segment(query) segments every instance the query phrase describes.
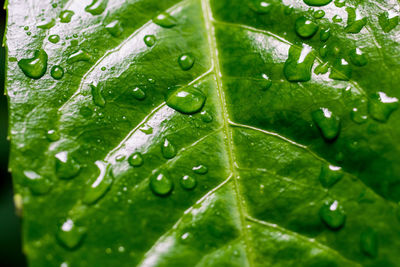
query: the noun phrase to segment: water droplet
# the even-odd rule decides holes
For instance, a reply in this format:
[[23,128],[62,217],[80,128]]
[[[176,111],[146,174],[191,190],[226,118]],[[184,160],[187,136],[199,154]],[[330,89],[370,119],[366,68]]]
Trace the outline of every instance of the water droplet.
[[64,151],[55,155],[56,161],[56,173],[59,178],[64,179],[70,179],[78,175],[79,172],[81,167],[80,166],[69,154],[68,152]]
[[322,63],[319,65],[314,69],[314,73],[318,75],[319,74],[324,74],[328,72],[329,68],[329,62],[324,62],[326,63]]
[[327,54],[328,54],[328,50],[327,45],[322,45],[324,46],[321,46],[319,50],[319,54],[322,58],[326,58]]
[[321,108],[313,112],[312,115],[313,120],[316,124],[320,130],[324,138],[330,141],[335,139],[338,135],[340,130],[340,119],[332,113],[329,109],[325,108]]
[[70,249],[73,249],[77,247],[81,242],[86,233],[86,228],[84,227],[80,227],[75,225],[75,222],[71,219],[67,219],[61,226],[58,231],[57,233],[57,237],[60,243],[64,246]]
[[64,69],[60,66],[53,66],[50,73],[53,78],[57,80],[59,80],[63,78],[64,74]]
[[267,74],[263,74],[261,75],[262,79],[260,84],[263,91],[265,91],[269,89],[272,85],[272,81],[268,76]]
[[303,0],[307,5],[314,6],[323,6],[328,4],[333,0]]
[[24,176],[25,180],[24,181],[34,195],[35,194],[40,195],[48,193],[51,188],[52,185],[50,181],[42,176],[33,171],[24,171]]
[[356,49],[351,50],[349,54],[350,59],[353,64],[357,66],[365,66],[368,62],[368,60],[364,53],[358,48],[354,48]]
[[367,22],[367,18],[360,18],[359,19],[360,15],[356,10],[356,9],[349,7],[347,7],[346,10],[348,14],[347,25],[345,29],[346,32],[356,34],[354,33],[359,33],[366,24]]
[[295,22],[295,30],[298,35],[303,38],[311,38],[317,32],[319,27],[317,24],[310,20],[304,17],[299,17]]
[[314,63],[315,56],[313,55],[311,47],[307,46],[308,45],[303,45],[302,49],[298,48],[299,47],[292,45],[289,50],[289,54],[288,58],[285,63],[284,68],[284,74],[287,80],[291,82],[305,82],[311,80],[311,70]]
[[175,157],[177,152],[173,144],[166,138],[164,138],[161,148],[162,152],[162,154],[166,159],[170,159]]
[[371,117],[378,121],[382,122],[386,122],[389,118],[392,112],[396,110],[399,106],[398,99],[394,97],[390,97],[388,96],[383,92],[378,92],[370,97],[370,99],[368,103],[368,110]]
[[330,188],[335,184],[342,179],[343,175],[342,168],[337,166],[329,165],[323,165],[321,168],[319,179],[322,186],[326,188]]
[[183,54],[178,58],[178,62],[182,70],[187,70],[191,69],[194,64],[195,60],[195,59],[192,54]]
[[325,223],[331,228],[335,230],[338,229],[344,225],[346,218],[345,212],[344,211],[341,205],[336,200],[334,201],[329,201],[323,204],[319,212],[321,220]]
[[290,15],[293,11],[294,9],[292,5],[287,5],[289,6],[285,6],[284,9],[284,14],[286,15]]
[[91,91],[92,97],[94,104],[100,107],[104,107],[106,103],[106,102],[102,94],[102,91],[100,87],[101,86],[97,86],[93,84],[91,84],[90,87],[91,87]]
[[75,13],[73,11],[69,10],[66,10],[61,12],[59,18],[60,18],[60,22],[63,23],[68,23],[70,22],[72,18]]
[[344,59],[337,58],[333,65],[333,68],[331,68],[331,72],[329,76],[331,79],[347,81],[352,77],[352,69],[349,63]]
[[378,20],[379,24],[384,32],[387,33],[394,29],[398,24],[399,22],[399,16],[389,16],[391,15],[387,12],[383,12],[378,16]]
[[57,131],[53,129],[49,130],[47,132],[47,137],[49,141],[53,142],[59,140],[60,137]]
[[111,169],[110,165],[104,162],[100,161],[96,161],[95,163],[99,170],[99,174],[96,179],[90,186],[86,192],[83,201],[86,204],[93,204],[103,197],[107,191],[108,191],[111,186],[113,182],[113,178],[110,169]]
[[153,46],[154,45],[156,41],[156,37],[153,35],[147,35],[145,36],[144,37],[144,43],[149,47]]
[[164,196],[168,195],[173,189],[173,181],[162,173],[158,173],[158,174],[153,175],[150,180],[150,187],[154,194],[155,193],[157,195]]
[[117,37],[121,35],[123,31],[123,29],[121,23],[117,20],[115,20],[113,21],[105,26],[105,27],[110,34],[115,37]]
[[338,22],[336,23],[341,22],[342,22],[343,19],[338,15],[336,15],[332,17],[332,21],[334,22]]
[[376,257],[378,253],[378,240],[376,232],[373,229],[369,228],[361,233],[360,238],[360,247],[362,252],[367,255],[371,257]]
[[48,21],[45,21],[39,24],[37,27],[43,29],[49,29],[53,27],[53,25],[54,27],[56,22],[55,19],[52,19]]
[[81,50],[78,51],[70,55],[67,60],[67,63],[71,64],[76,62],[83,61],[91,61],[92,58],[90,54],[85,51]]
[[213,121],[213,117],[212,116],[209,112],[205,111],[203,111],[199,114],[201,114],[201,118],[203,122],[209,123]]
[[322,42],[326,42],[329,39],[330,35],[330,28],[323,28],[322,30],[321,28],[320,35],[320,39]]
[[344,0],[335,0],[334,3],[336,7],[341,7],[345,6],[346,1]]
[[142,156],[140,152],[136,152],[134,153],[129,157],[128,161],[131,166],[135,167],[139,167],[143,165],[144,161]]
[[313,15],[315,17],[313,18],[319,19],[323,18],[325,15],[325,11],[323,10],[319,10],[315,11]]
[[153,128],[150,126],[146,124],[144,124],[144,125],[140,127],[140,131],[141,131],[146,134],[148,135],[153,133]]
[[368,118],[366,112],[362,112],[359,108],[355,107],[354,107],[351,112],[351,117],[352,121],[358,124],[361,124],[366,122]]
[[269,13],[272,8],[272,5],[269,3],[263,0],[252,0],[249,5],[251,9],[255,11],[256,13],[260,14],[264,14]]
[[165,28],[170,28],[174,27],[177,23],[177,20],[169,14],[165,12],[162,13],[157,16],[158,17],[153,18],[153,22],[158,25]]
[[104,12],[105,8],[106,10],[108,0],[93,0],[91,4],[85,7],[85,11],[90,13],[93,15],[98,15]]
[[48,55],[47,54],[44,50],[40,49],[41,50],[36,50],[33,57],[31,58],[25,59],[21,59],[18,63],[18,65],[25,75],[30,78],[35,79],[39,79],[45,75],[47,68]]
[[137,100],[141,100],[145,99],[146,95],[144,91],[141,89],[137,87],[133,89],[133,95]]
[[199,165],[192,168],[192,169],[194,173],[199,174],[206,174],[208,172],[208,168],[205,166],[203,165]]
[[196,179],[190,176],[186,175],[181,178],[180,183],[183,188],[187,190],[191,190],[195,188],[197,184],[197,183]]
[[187,114],[193,114],[201,110],[204,105],[206,100],[206,96],[199,90],[191,86],[180,88],[176,89],[178,90],[173,90],[167,95],[166,102],[168,106],[182,113]]

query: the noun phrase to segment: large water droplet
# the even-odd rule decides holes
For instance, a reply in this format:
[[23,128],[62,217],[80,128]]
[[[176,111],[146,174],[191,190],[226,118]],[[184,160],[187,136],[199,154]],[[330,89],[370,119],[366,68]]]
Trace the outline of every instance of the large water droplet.
[[368,62],[368,60],[364,53],[358,48],[355,48],[349,52],[349,56],[352,63],[357,66],[365,66]]
[[360,238],[360,247],[362,252],[367,255],[371,257],[376,257],[378,253],[378,240],[376,232],[373,229],[369,228],[361,233]]
[[192,168],[193,172],[197,174],[206,174],[208,172],[208,168],[205,166],[201,164],[201,165],[196,166]]
[[328,4],[333,0],[303,0],[307,5],[314,6],[323,6]]
[[134,153],[129,157],[128,161],[131,166],[135,167],[139,167],[143,165],[144,161],[142,156],[140,152],[136,152]]
[[182,70],[187,70],[191,69],[194,64],[195,60],[195,59],[192,54],[188,53],[190,54],[185,54],[181,55],[178,59],[178,62]]
[[52,185],[50,181],[42,176],[33,171],[24,171],[24,176],[25,180],[24,181],[29,188],[33,194],[41,195],[42,194],[46,194],[50,190]]
[[175,157],[177,152],[173,144],[166,138],[164,138],[161,148],[162,154],[166,159],[170,159]]
[[186,175],[181,178],[180,183],[183,188],[187,190],[191,190],[195,188],[197,184],[196,178]]
[[90,87],[91,87],[91,91],[92,97],[94,104],[100,107],[104,107],[106,103],[106,102],[102,94],[100,86],[97,86],[93,84],[91,84]]
[[63,23],[68,23],[70,22],[72,18],[75,13],[73,11],[69,10],[66,10],[61,12],[59,18],[60,16],[60,22]]
[[321,108],[313,112],[312,115],[313,120],[316,124],[320,130],[324,138],[330,141],[330,140],[334,140],[338,136],[340,129],[340,119],[332,113],[329,109],[325,108]]
[[56,44],[54,43],[58,43],[60,40],[60,39],[59,35],[50,35],[48,39],[49,39],[50,42]]
[[153,46],[154,45],[156,41],[156,37],[153,35],[147,35],[145,36],[144,37],[144,43],[149,47]]
[[86,228],[75,225],[75,222],[71,219],[67,219],[61,226],[58,231],[57,233],[57,237],[60,243],[64,246],[70,249],[72,249],[76,248],[80,244],[84,237],[86,232]]
[[47,68],[48,55],[43,49],[37,50],[36,50],[33,57],[31,58],[25,59],[21,59],[18,63],[18,65],[25,75],[30,78],[35,79],[39,79],[45,75]]
[[92,58],[90,54],[85,51],[81,50],[78,51],[70,55],[67,60],[67,63],[71,64],[76,62],[83,61],[91,61]]
[[105,26],[105,27],[110,34],[115,37],[117,37],[121,35],[123,31],[122,25],[121,24],[118,20],[114,20]]
[[199,90],[191,86],[180,88],[176,90],[172,91],[167,95],[166,102],[168,106],[182,113],[187,114],[193,114],[201,110],[204,105],[206,100],[206,96]]
[[319,212],[321,220],[325,223],[331,228],[335,230],[338,229],[344,225],[346,218],[345,212],[344,211],[340,204],[336,200],[334,201],[329,201],[323,204]]
[[98,15],[104,12],[105,8],[106,10],[108,0],[93,0],[91,4],[85,7],[85,11],[90,13],[93,15]]
[[252,0],[249,5],[251,9],[255,11],[256,13],[260,14],[264,14],[269,13],[272,8],[272,5],[266,1],[262,0]]
[[51,69],[50,73],[53,78],[57,80],[59,80],[63,78],[64,74],[64,69],[60,66],[53,66]]
[[146,95],[144,91],[138,87],[137,87],[133,89],[132,93],[134,97],[138,100],[142,100],[145,99]]
[[83,202],[87,204],[92,204],[96,202],[105,195],[105,194],[109,189],[111,186],[113,182],[113,178],[110,169],[111,169],[110,165],[104,162],[100,161],[96,161],[95,163],[99,170],[99,174],[96,179],[90,186],[86,192],[86,193],[83,199]]
[[310,20],[304,17],[299,17],[295,22],[295,30],[298,35],[303,38],[311,38],[317,32],[319,27],[317,24]]
[[356,9],[349,7],[347,7],[346,10],[348,14],[347,25],[345,29],[346,32],[351,33],[359,33],[366,24],[367,22],[367,18],[360,18],[360,16],[356,10]]
[[173,27],[177,24],[177,20],[169,14],[165,12],[162,13],[157,16],[158,17],[153,18],[153,22],[160,26],[165,28],[169,28]]
[[384,32],[387,33],[394,29],[399,23],[399,16],[395,15],[392,16],[392,15],[387,12],[384,12],[379,15],[378,20],[379,24]]
[[305,82],[311,80],[311,70],[314,63],[315,56],[313,55],[311,47],[307,46],[308,45],[303,45],[302,49],[298,48],[299,47],[292,45],[289,50],[289,54],[288,58],[285,63],[284,68],[284,74],[287,80],[291,82]]
[[342,179],[343,175],[343,173],[341,167],[330,165],[323,165],[321,168],[319,179],[323,187],[327,188],[331,188],[332,186]]
[[80,166],[69,154],[68,152],[64,151],[55,155],[56,161],[56,173],[59,178],[64,179],[70,179],[76,176],[79,172],[81,167]]
[[162,173],[160,173],[153,175],[150,179],[150,187],[154,194],[155,193],[157,195],[164,196],[168,195],[173,189],[173,182],[170,178],[166,176]]
[[368,110],[371,117],[378,121],[382,122],[386,122],[389,118],[392,112],[396,110],[399,106],[398,99],[394,97],[390,97],[388,96],[383,92],[379,92],[377,93],[372,95],[368,103]]
[[333,65],[333,68],[331,68],[331,72],[329,76],[331,79],[347,81],[352,77],[352,69],[349,63],[344,59],[337,58]]

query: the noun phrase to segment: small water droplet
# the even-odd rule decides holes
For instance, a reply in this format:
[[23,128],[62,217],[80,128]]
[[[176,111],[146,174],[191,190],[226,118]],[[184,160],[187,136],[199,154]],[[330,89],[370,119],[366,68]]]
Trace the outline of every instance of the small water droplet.
[[128,161],[131,166],[135,167],[139,167],[143,165],[144,161],[142,156],[140,152],[136,152],[134,153],[129,157]]
[[347,7],[346,10],[348,14],[347,25],[345,29],[346,32],[356,34],[354,33],[359,33],[366,24],[367,22],[367,18],[359,18],[360,15],[357,13],[356,9],[349,7]]
[[249,5],[251,9],[255,11],[256,13],[261,14],[265,14],[269,13],[272,8],[272,5],[266,1],[262,0],[252,0]]
[[319,74],[324,74],[328,72],[329,68],[329,62],[324,62],[326,63],[322,63],[319,65],[314,69],[314,73],[318,75]]
[[197,89],[192,86],[186,86],[188,87],[179,88],[168,93],[166,100],[167,105],[172,108],[182,113],[187,114],[193,114],[201,110],[204,105],[206,100],[206,96],[201,91]]
[[288,58],[285,63],[284,68],[284,74],[287,80],[291,82],[305,82],[311,80],[311,70],[314,63],[315,56],[313,55],[311,47],[307,46],[308,45],[303,45],[302,49],[298,48],[299,47],[292,45],[289,50],[289,54]]
[[338,15],[336,15],[332,17],[332,21],[335,22],[340,23],[338,22],[342,22],[343,19]]
[[85,11],[92,14],[93,15],[98,15],[104,12],[105,8],[106,10],[108,0],[93,0],[91,4],[85,7]]
[[132,92],[135,99],[136,98],[138,100],[144,100],[146,96],[145,92],[141,89],[139,87],[135,87],[137,88],[134,88]]
[[361,108],[354,107],[351,112],[351,117],[352,121],[358,124],[361,124],[366,122],[368,118],[366,111],[364,112],[359,109]]
[[64,246],[70,249],[73,249],[77,247],[81,242],[86,233],[86,228],[84,227],[76,226],[74,221],[72,219],[68,219],[63,223],[62,224],[57,233],[57,237],[60,243]]
[[59,140],[60,137],[57,131],[53,129],[49,130],[47,132],[47,137],[49,141],[53,142]]
[[161,148],[162,154],[166,159],[170,159],[175,157],[177,152],[173,144],[166,138],[164,138]]
[[67,63],[71,64],[76,62],[83,61],[91,61],[92,58],[90,54],[85,51],[81,50],[78,51],[70,55],[67,60]]
[[269,89],[272,85],[272,81],[268,76],[267,74],[263,74],[261,75],[262,79],[260,84],[263,91],[265,91]]
[[149,47],[153,46],[154,45],[156,41],[156,37],[153,35],[147,35],[145,36],[144,37],[144,43]]
[[343,175],[343,173],[341,167],[330,165],[323,165],[321,168],[319,179],[323,187],[327,188],[331,188],[332,186],[342,179]]
[[326,58],[326,57],[328,53],[328,49],[327,45],[324,45],[320,47],[319,50],[319,54],[321,57],[322,58]]
[[321,10],[318,10],[313,13],[314,18],[319,19],[323,18],[325,15],[325,11]]
[[334,201],[329,201],[324,203],[319,212],[321,218],[323,222],[327,224],[330,228],[335,230],[338,229],[344,225],[346,218],[345,212],[344,211],[341,205],[336,200]]
[[112,36],[117,37],[121,35],[123,31],[123,29],[121,24],[118,20],[114,20],[105,26],[106,29]]
[[181,178],[180,183],[183,188],[187,190],[191,190],[195,188],[197,184],[197,183],[196,179],[190,176],[186,175]]
[[153,22],[158,25],[165,28],[170,28],[174,27],[177,23],[177,20],[169,14],[165,12],[162,13],[157,16],[158,17],[153,18]]
[[314,6],[323,6],[328,4],[333,0],[303,0],[307,5]]
[[91,87],[91,91],[92,97],[94,104],[100,107],[104,107],[106,103],[106,102],[102,94],[102,90],[101,90],[100,86],[99,86],[92,84],[89,86]]
[[35,79],[39,79],[45,75],[47,68],[48,55],[47,54],[44,50],[40,49],[41,50],[36,50],[33,57],[31,58],[25,59],[21,59],[18,63],[18,65],[25,75],[30,78]]
[[68,23],[70,22],[72,18],[75,13],[73,11],[69,10],[66,10],[61,12],[59,18],[60,18],[60,22],[63,23]]
[[345,6],[346,2],[345,0],[335,0],[334,3],[336,7],[341,7]]
[[56,22],[55,19],[50,19],[52,20],[45,21],[39,24],[37,27],[43,29],[49,29],[53,27],[53,25],[54,27]]
[[140,127],[140,131],[141,131],[146,134],[148,135],[153,133],[153,128],[150,126],[146,124],[144,124],[144,125]]
[[28,186],[32,193],[38,195],[42,195],[47,193],[50,191],[52,184],[49,180],[40,175],[33,171],[24,171],[24,183]]
[[201,118],[203,122],[209,123],[213,121],[213,117],[212,116],[209,112],[205,111],[203,111],[199,114],[201,114]]
[[192,54],[188,53],[190,54],[185,54],[181,55],[178,59],[178,62],[182,70],[187,70],[191,69],[194,64],[195,60],[195,59]]
[[357,66],[365,66],[368,62],[368,60],[364,53],[358,48],[354,48],[356,49],[351,50],[349,54],[350,59],[353,64]]
[[378,121],[382,122],[386,122],[389,118],[392,112],[396,110],[399,106],[398,99],[394,97],[390,97],[385,94],[384,92],[379,92],[377,93],[372,95],[368,103],[368,111],[372,118],[373,118]]
[[368,229],[363,231],[360,236],[360,247],[362,252],[368,256],[372,257],[376,257],[378,253],[378,240],[376,232],[372,229],[370,228]]
[[83,201],[86,204],[93,204],[103,197],[107,191],[108,191],[111,186],[113,182],[113,178],[110,169],[111,169],[110,165],[104,162],[100,161],[96,161],[95,163],[99,170],[99,174],[93,183],[90,184],[90,186],[86,192]]
[[311,38],[317,32],[319,27],[317,24],[310,20],[304,17],[299,17],[295,22],[295,30],[298,35],[303,38]]
[[193,172],[197,174],[206,174],[208,172],[208,168],[205,166],[201,164],[201,165],[196,166],[192,168]]
[[349,63],[344,59],[337,58],[333,65],[333,68],[331,68],[331,72],[329,76],[331,79],[347,81],[352,78],[352,69]]
[[329,39],[330,35],[330,28],[323,28],[322,30],[321,28],[320,35],[320,39],[322,42],[326,42]]
[[68,152],[64,151],[55,155],[56,161],[56,172],[57,176],[61,179],[70,179],[78,175],[79,172],[81,167],[80,166],[69,154]]
[[166,176],[162,173],[158,173],[154,175],[153,175],[150,180],[150,187],[154,194],[155,193],[157,195],[164,196],[168,195],[173,189],[173,182],[170,178]]
[[340,130],[340,119],[332,113],[329,109],[325,108],[321,108],[311,113],[312,117],[315,124],[317,125],[321,132],[324,138],[330,141],[336,139],[339,134]]
[[64,74],[64,69],[60,66],[53,66],[51,69],[50,73],[53,78],[57,80],[59,80],[63,78]]
[[399,16],[390,16],[388,12],[385,11],[378,16],[378,20],[379,24],[384,32],[387,33],[394,29],[399,23]]

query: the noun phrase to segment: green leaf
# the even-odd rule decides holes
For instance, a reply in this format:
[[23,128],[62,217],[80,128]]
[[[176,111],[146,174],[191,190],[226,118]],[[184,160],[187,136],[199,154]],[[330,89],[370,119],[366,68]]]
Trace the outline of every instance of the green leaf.
[[24,248],[31,266],[395,266],[400,262],[400,210],[400,113],[398,109],[400,93],[400,46],[397,10],[398,1],[352,1],[204,0],[108,0],[91,1],[10,0],[8,4],[8,25],[6,43],[8,50],[8,68],[6,84],[10,107],[11,169],[13,173],[17,207],[22,211]]

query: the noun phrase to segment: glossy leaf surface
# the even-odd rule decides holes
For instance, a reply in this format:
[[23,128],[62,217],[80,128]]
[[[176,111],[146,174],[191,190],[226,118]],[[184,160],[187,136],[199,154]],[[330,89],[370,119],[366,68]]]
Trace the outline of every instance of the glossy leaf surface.
[[399,3],[393,0],[380,1],[176,0],[59,0],[9,0],[7,37],[8,59],[7,86],[10,105],[11,170],[14,178],[17,205],[22,212],[24,248],[31,266],[377,266],[397,266],[400,260],[400,156],[400,113],[398,109],[400,93],[400,49],[398,21]]

